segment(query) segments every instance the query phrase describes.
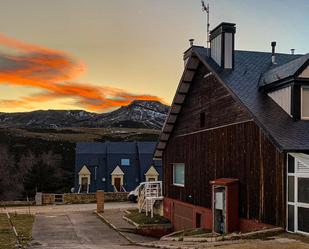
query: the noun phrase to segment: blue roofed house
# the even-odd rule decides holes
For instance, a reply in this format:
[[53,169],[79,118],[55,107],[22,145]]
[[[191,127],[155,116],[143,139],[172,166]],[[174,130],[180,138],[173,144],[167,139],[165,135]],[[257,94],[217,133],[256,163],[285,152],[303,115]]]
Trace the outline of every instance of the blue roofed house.
[[76,144],[75,177],[75,192],[83,193],[95,192],[99,189],[108,192],[124,192],[133,190],[140,182],[147,181],[154,181],[161,180],[162,175],[161,160],[153,160],[153,155],[156,144],[155,142],[117,142],[95,143],[82,142]]

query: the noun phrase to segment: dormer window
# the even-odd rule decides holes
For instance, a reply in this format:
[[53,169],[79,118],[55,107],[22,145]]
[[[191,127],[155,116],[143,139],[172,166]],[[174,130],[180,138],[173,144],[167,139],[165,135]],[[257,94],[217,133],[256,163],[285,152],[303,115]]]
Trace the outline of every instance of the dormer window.
[[307,87],[302,87],[301,90],[301,117],[302,119],[309,120],[309,86]]
[[273,64],[271,69],[263,74],[260,80],[260,90],[265,92],[288,114],[295,120],[309,120],[309,87],[308,83],[309,77],[309,53],[300,57],[299,55],[294,59],[287,63],[280,66]]

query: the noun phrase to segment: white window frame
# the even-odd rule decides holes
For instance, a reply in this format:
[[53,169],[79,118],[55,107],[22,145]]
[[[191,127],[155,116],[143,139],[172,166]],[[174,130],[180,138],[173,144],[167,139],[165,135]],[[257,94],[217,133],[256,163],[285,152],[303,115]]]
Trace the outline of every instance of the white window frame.
[[[306,203],[298,202],[298,178],[309,178],[309,173],[302,173],[298,172],[297,165],[297,164],[299,160],[292,155],[291,154],[287,154],[287,166],[286,189],[286,198],[287,202],[286,209],[286,230],[291,233],[293,233],[293,232],[289,231],[288,230],[288,206],[290,205],[294,207],[294,228],[294,233],[299,233],[300,234],[309,235],[309,233],[298,230],[298,207],[308,208],[309,210],[309,203]],[[294,202],[289,202],[288,199],[288,177],[290,176],[294,176]],[[294,173],[289,173],[288,170],[289,167],[288,162],[288,155],[292,156],[294,159]]]
[[[174,163],[172,164],[173,168],[173,184],[174,186],[183,187],[185,186],[185,163]],[[175,166],[180,164],[183,164],[184,168],[184,184],[175,183]]]
[[301,110],[301,119],[304,120],[309,120],[309,115],[308,117],[304,116],[303,115],[303,89],[308,89],[309,91],[309,87],[307,86],[302,86],[301,89],[301,100],[300,102],[301,108],[300,112]]

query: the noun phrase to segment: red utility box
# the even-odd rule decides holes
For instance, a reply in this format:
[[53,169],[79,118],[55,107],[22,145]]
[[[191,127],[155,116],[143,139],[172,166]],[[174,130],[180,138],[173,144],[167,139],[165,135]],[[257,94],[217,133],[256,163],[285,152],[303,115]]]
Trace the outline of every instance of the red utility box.
[[213,228],[213,232],[222,234],[229,233],[239,230],[238,198],[239,184],[239,179],[222,178],[209,182],[212,186],[212,204]]

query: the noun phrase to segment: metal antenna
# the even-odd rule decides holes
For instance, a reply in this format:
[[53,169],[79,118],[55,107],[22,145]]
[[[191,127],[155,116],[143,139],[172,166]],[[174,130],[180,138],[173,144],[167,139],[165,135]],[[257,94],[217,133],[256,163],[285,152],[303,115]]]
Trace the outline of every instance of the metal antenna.
[[207,16],[207,50],[208,52],[210,41],[210,26],[209,19],[210,11],[209,4],[206,5],[204,1],[203,0],[201,1],[202,7],[202,11],[205,12],[206,12]]

